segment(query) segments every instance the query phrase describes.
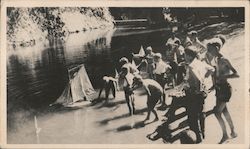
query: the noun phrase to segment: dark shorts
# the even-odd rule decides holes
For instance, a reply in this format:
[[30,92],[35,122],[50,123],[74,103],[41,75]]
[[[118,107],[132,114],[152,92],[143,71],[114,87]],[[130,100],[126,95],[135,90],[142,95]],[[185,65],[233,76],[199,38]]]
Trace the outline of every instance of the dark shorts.
[[170,61],[169,64],[171,66],[171,70],[170,73],[174,75],[177,73],[178,66],[176,62],[172,61]]
[[216,91],[216,96],[217,100],[223,101],[225,102],[229,102],[230,99],[232,94],[232,89],[231,85],[227,82],[223,83],[221,83],[217,84]]
[[161,99],[162,95],[162,93],[160,92],[155,92],[150,94],[152,95],[150,96],[148,96],[147,105],[149,110],[153,110],[158,101]]
[[156,81],[164,88],[166,81],[165,77],[164,79],[164,74],[159,74],[161,75],[157,74],[155,76]]

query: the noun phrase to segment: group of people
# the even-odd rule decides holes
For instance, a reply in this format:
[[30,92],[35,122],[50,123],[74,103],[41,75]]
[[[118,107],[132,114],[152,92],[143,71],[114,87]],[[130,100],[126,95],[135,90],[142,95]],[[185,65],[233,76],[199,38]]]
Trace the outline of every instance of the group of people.
[[[121,66],[119,77],[115,78],[105,76],[104,78],[105,82],[106,98],[108,98],[109,90],[112,90],[115,98],[115,91],[117,90],[118,84],[122,84],[125,95],[126,102],[129,110],[129,114],[132,115],[135,113],[135,109],[134,100],[135,100],[134,91],[142,86],[147,94],[147,106],[148,112],[145,121],[149,119],[151,112],[155,115],[156,122],[159,118],[155,109],[158,102],[162,104],[156,109],[161,110],[166,110],[166,97],[170,96],[167,91],[172,88],[177,88],[183,92],[182,96],[185,100],[186,105],[185,106],[188,118],[188,123],[190,130],[194,132],[196,136],[196,140],[195,143],[201,143],[205,136],[205,121],[206,115],[204,111],[204,102],[210,92],[215,90],[216,104],[212,111],[215,115],[222,129],[223,135],[219,143],[222,143],[229,139],[226,129],[225,122],[222,118],[222,114],[224,115],[231,129],[231,137],[233,138],[237,137],[232,120],[227,108],[227,103],[231,99],[232,90],[230,85],[227,80],[229,78],[235,78],[239,76],[229,60],[224,57],[220,52],[227,39],[222,35],[218,35],[211,39],[204,45],[198,38],[198,34],[196,31],[192,31],[187,34],[186,40],[182,43],[180,39],[176,37],[174,31],[166,43],[166,48],[163,54],[159,53],[154,53],[152,47],[147,47],[144,53],[132,54],[134,59],[140,60],[140,64],[136,65],[126,57],[122,57],[119,62]],[[146,67],[147,77],[143,76],[142,75],[141,71],[143,67]],[[163,61],[163,55],[165,59]],[[175,96],[173,92],[172,96]]]

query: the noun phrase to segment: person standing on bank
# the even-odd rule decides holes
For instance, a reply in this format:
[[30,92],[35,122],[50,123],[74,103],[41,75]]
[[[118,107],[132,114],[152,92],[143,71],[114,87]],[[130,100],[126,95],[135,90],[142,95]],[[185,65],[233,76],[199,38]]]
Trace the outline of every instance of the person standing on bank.
[[[156,53],[155,56],[155,61],[156,67],[154,71],[155,76],[155,80],[162,86],[163,90],[168,78],[167,77],[167,72],[168,74],[171,68],[170,65],[166,64],[162,59],[162,55],[160,53]],[[163,98],[161,102],[161,106],[157,108],[160,109],[166,109],[166,105],[167,107],[165,100],[165,95],[163,91]]]
[[185,90],[187,102],[187,108],[186,106],[188,118],[188,122],[191,130],[195,132],[197,139],[197,143],[200,143],[205,136],[204,134],[205,128],[205,117],[203,111],[204,101],[207,95],[204,88],[202,84],[204,79],[210,75],[214,72],[214,68],[204,62],[200,61],[197,57],[197,53],[192,49],[186,48],[185,51],[185,60],[187,65],[186,68],[186,75],[184,79],[189,85],[189,87]]
[[185,53],[184,48],[181,44],[181,41],[180,40],[176,40],[174,43],[174,48],[176,52],[177,64],[178,64],[177,69],[177,76],[176,85],[179,85],[183,80],[185,73],[185,69],[183,65],[182,65],[185,61]]
[[171,73],[173,76],[175,83],[176,81],[177,65],[177,60],[175,46],[175,42],[180,39],[175,36],[175,32],[172,32],[171,35],[172,36],[168,39],[166,45],[165,43],[166,47],[166,59],[168,63],[169,61],[169,65],[170,65],[172,69],[171,68]]
[[139,70],[130,62],[129,61],[126,57],[122,57],[119,61],[122,69],[123,66],[128,67],[129,71],[129,73],[135,74],[139,74]]
[[[222,46],[223,45],[218,42],[211,42],[207,44],[208,53],[209,52],[213,57],[213,58],[210,62],[215,65],[216,71],[216,72],[214,76],[214,87],[216,92],[215,97],[216,95],[216,105],[214,108],[214,112],[217,119],[221,127],[223,134],[219,144],[223,143],[229,139],[227,132],[225,123],[222,117],[222,113],[223,114],[230,127],[231,131],[231,137],[233,138],[237,137],[232,119],[228,110],[227,105],[230,99],[232,94],[232,90],[231,86],[228,82],[227,79],[232,78],[238,78],[239,76],[237,72],[228,59],[224,58],[219,52]],[[216,39],[212,40],[216,41]],[[222,43],[224,43],[223,40]]]
[[155,115],[155,117],[154,121],[158,121],[159,119],[156,110],[154,109],[158,101],[162,98],[163,90],[160,84],[154,80],[152,79],[141,79],[143,78],[139,75],[137,75],[134,77],[132,90],[136,90],[137,88],[144,87],[146,91],[147,95],[147,115],[145,120],[143,121],[146,121],[150,119],[150,115],[152,111],[154,115]]
[[151,79],[155,79],[154,73],[153,72],[155,68],[154,58],[155,54],[153,51],[152,47],[150,45],[148,48],[147,46],[145,53],[146,53],[144,61],[146,62],[147,66],[147,71],[149,75],[150,80]]
[[131,72],[130,74],[129,68],[130,70],[129,66],[122,66],[121,70],[120,77],[123,81],[123,86],[125,97],[126,102],[129,110],[129,114],[131,115],[135,114],[134,99],[134,94],[133,90],[131,90],[133,82],[134,75]]
[[190,31],[187,36],[184,46],[186,48],[192,46],[192,47],[197,53],[197,58],[201,60],[205,57],[206,49],[205,45],[198,39],[198,35],[197,31]]

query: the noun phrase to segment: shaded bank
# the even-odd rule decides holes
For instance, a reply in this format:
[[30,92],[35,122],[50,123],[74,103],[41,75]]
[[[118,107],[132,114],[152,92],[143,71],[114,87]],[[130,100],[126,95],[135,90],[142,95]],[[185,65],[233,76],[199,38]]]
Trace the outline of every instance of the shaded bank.
[[30,42],[44,42],[47,38],[47,36],[59,37],[63,39],[71,33],[96,29],[100,28],[113,27],[113,18],[109,12],[109,8],[101,7],[91,8],[93,7],[34,7],[30,8],[26,7],[7,7],[7,41],[15,47],[20,45],[25,47],[30,46]]

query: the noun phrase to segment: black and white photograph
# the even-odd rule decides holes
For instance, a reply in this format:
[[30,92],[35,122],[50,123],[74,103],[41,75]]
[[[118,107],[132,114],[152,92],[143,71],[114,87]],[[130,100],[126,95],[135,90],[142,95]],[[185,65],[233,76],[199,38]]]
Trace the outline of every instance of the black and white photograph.
[[249,51],[249,30],[248,9],[249,2],[230,6],[226,5],[214,5],[186,6],[183,1],[183,6],[163,5],[137,5],[99,5],[85,5],[83,0],[76,6],[68,5],[49,6],[41,5],[4,5],[1,24],[5,24],[1,28],[1,111],[2,131],[5,145],[39,145],[68,144],[72,145],[97,144],[116,144],[159,145],[167,148],[169,144],[217,145],[215,146],[232,145],[246,145],[249,140],[249,69],[248,63]]

